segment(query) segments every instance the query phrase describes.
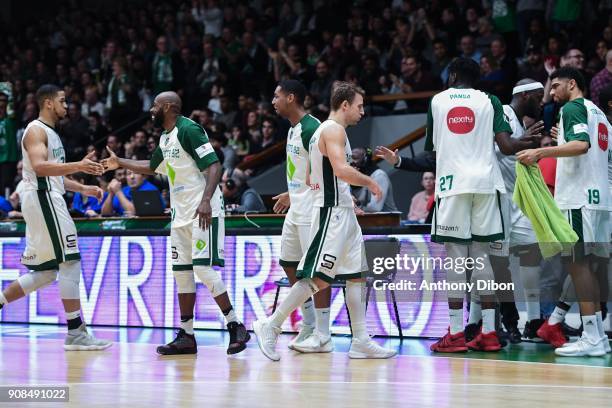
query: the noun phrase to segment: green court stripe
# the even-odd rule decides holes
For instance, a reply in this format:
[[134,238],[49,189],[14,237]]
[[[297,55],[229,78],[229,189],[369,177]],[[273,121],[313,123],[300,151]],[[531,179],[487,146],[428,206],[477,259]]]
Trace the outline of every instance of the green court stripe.
[[175,271],[189,271],[193,270],[193,265],[191,264],[186,264],[180,265],[176,264],[178,265],[172,265],[172,270]]
[[63,256],[60,241],[58,238],[59,236],[55,227],[53,217],[46,195],[45,191],[38,191],[37,193],[39,201],[45,222],[47,226],[52,243],[54,251],[56,257],[56,261],[63,261]]
[[63,235],[57,214],[51,197],[49,192],[48,191],[46,192],[48,199],[49,203],[54,217],[59,235],[59,239],[62,247],[62,253],[65,254],[66,250],[64,243],[63,236]]

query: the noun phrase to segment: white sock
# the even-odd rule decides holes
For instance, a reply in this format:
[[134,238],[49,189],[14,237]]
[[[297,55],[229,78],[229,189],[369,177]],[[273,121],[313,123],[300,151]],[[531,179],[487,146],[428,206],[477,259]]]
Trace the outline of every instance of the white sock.
[[80,317],[80,310],[76,310],[78,311],[70,312],[65,312],[66,320],[72,320],[78,318],[76,317]]
[[8,303],[7,299],[6,299],[1,290],[0,291],[0,305],[3,305]]
[[603,325],[602,313],[603,312],[599,311],[595,313],[597,325],[598,333],[601,338],[606,337],[607,339]]
[[557,305],[549,318],[548,324],[552,325],[557,324],[563,322],[565,319],[565,315],[567,314],[567,310],[563,309],[558,306]]
[[470,306],[468,324],[477,324],[482,318],[482,314],[481,303],[476,301],[470,301]]
[[362,341],[368,341],[370,340],[366,325],[366,306],[365,301],[363,298],[363,283],[347,281],[346,284],[346,303],[351,319],[351,328],[353,337]]
[[190,319],[186,321],[182,321],[181,319],[180,325],[181,329],[183,329],[187,334],[192,335],[194,334],[193,323],[193,318]]
[[316,318],[316,328],[317,332],[321,334],[325,339],[330,337],[330,308],[328,307],[326,308],[315,308]]
[[540,318],[540,289],[525,289],[524,293],[526,298],[527,320],[530,321],[535,320]]
[[315,312],[313,302],[311,299],[308,299],[300,308],[303,319],[303,324],[309,326],[314,326],[315,324]]
[[313,296],[316,290],[313,290],[315,286],[311,279],[302,279],[295,283],[291,288],[289,293],[282,303],[277,308],[273,315],[269,317],[269,322],[273,327],[280,328],[290,313],[302,305],[308,298]]
[[237,322],[239,321],[235,312],[233,308],[227,313],[228,314],[223,313],[225,318],[228,324],[229,323],[233,322]]
[[449,309],[450,327],[450,333],[453,335],[464,331],[463,320],[463,309]]
[[592,344],[596,344],[601,341],[601,337],[599,334],[597,324],[597,317],[594,315],[587,316],[582,316],[583,327],[583,331],[586,335],[586,337]]
[[491,309],[483,309],[482,312],[483,319],[482,333],[486,333],[487,334],[493,332],[495,332],[495,309],[493,308]]

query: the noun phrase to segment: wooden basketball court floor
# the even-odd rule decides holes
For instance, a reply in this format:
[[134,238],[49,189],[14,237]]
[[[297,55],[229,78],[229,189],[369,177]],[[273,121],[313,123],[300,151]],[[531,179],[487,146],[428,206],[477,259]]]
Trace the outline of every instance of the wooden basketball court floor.
[[349,337],[334,336],[335,353],[303,356],[286,348],[290,335],[281,336],[278,346],[282,356],[281,362],[271,362],[261,355],[253,338],[246,351],[230,358],[225,353],[227,333],[219,331],[196,331],[199,347],[198,356],[161,357],[155,353],[155,347],[172,339],[172,330],[157,329],[93,328],[96,335],[116,342],[109,350],[94,352],[63,352],[64,326],[1,324],[0,329],[0,385],[69,385],[70,403],[14,403],[10,406],[149,407],[169,406],[244,407],[373,407],[402,406],[431,407],[498,406],[558,407],[579,405],[585,408],[612,406],[612,357],[594,358],[563,358],[555,356],[550,346],[526,343],[510,346],[496,354],[472,352],[460,355],[431,355],[428,349],[433,340],[409,339],[401,342],[397,339],[377,339],[387,346],[400,350],[398,358],[387,360],[349,360],[346,354],[350,344]]

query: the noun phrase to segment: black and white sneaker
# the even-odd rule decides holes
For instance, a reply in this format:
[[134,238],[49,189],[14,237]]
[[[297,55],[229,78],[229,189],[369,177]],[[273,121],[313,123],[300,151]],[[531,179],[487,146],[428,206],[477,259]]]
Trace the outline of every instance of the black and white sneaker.
[[172,355],[193,354],[197,354],[197,345],[196,340],[194,335],[187,334],[183,329],[179,329],[177,333],[176,338],[171,342],[165,345],[157,347],[157,353],[163,355]]
[[231,322],[226,325],[230,335],[229,345],[227,351],[227,355],[235,354],[239,353],[245,349],[247,343],[250,339],[250,335],[247,330],[244,324],[236,322]]
[[543,342],[543,340],[537,336],[537,332],[544,322],[544,319],[535,319],[526,322],[522,338],[523,341],[536,342]]

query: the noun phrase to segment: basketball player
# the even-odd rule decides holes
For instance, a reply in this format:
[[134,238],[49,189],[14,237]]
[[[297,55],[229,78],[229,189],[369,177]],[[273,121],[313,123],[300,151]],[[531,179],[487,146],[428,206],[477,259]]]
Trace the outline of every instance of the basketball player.
[[123,167],[142,174],[163,174],[169,177],[171,200],[171,226],[172,268],[177,288],[181,317],[181,326],[175,339],[167,345],[158,346],[157,351],[161,355],[197,354],[197,346],[193,328],[193,322],[196,291],[194,272],[208,288],[225,317],[230,335],[228,354],[238,353],[245,349],[250,336],[245,327],[238,319],[229,299],[225,286],[219,275],[212,266],[224,266],[223,250],[224,246],[224,211],[221,191],[218,186],[221,175],[221,166],[204,130],[200,125],[180,114],[182,105],[180,97],[175,92],[163,92],[156,97],[150,112],[155,125],[164,128],[159,144],[150,160],[132,160],[119,158],[108,148],[110,157],[102,161],[107,171]]
[[5,305],[54,282],[59,274],[59,289],[67,320],[68,330],[64,345],[64,350],[102,350],[111,346],[111,342],[97,339],[88,333],[80,313],[80,288],[81,264],[75,225],[68,211],[63,195],[66,190],[101,199],[103,194],[99,187],[83,185],[64,176],[80,172],[96,175],[103,174],[103,166],[90,160],[95,153],[88,154],[81,162],[65,163],[65,151],[60,138],[55,129],[58,122],[66,116],[67,110],[64,91],[54,85],[43,85],[37,91],[36,96],[40,112],[39,117],[28,124],[22,139],[23,174],[21,199],[23,216],[26,223],[26,247],[22,256],[22,262],[31,272],[22,275],[8,286],[0,295],[0,309]]
[[562,356],[604,356],[610,347],[604,331],[599,300],[599,287],[595,271],[591,266],[599,263],[606,264],[605,259],[609,257],[609,243],[610,233],[609,214],[612,204],[609,196],[608,175],[608,136],[612,129],[604,113],[593,103],[582,96],[586,85],[583,75],[576,69],[571,67],[562,67],[551,75],[551,95],[556,102],[564,104],[561,109],[558,132],[558,146],[526,150],[516,156],[523,164],[532,164],[544,157],[558,157],[555,185],[555,199],[560,209],[566,213],[569,221],[580,239],[571,251],[562,253],[562,261],[567,266],[578,297],[583,328],[582,336],[577,342],[563,344],[563,335],[560,327],[567,311],[557,306],[548,320],[538,331],[538,336],[557,346],[555,353]]
[[[287,139],[287,179],[288,191],[275,197],[274,211],[279,214],[288,210],[283,226],[280,262],[292,286],[297,282],[296,269],[301,259],[308,248],[312,213],[313,197],[309,186],[306,182],[309,159],[308,155],[309,141],[320,124],[319,120],[304,112],[303,103],[306,93],[305,87],[298,80],[286,80],[279,83],[275,91],[272,103],[277,113],[291,123]],[[316,305],[313,310],[312,298],[308,298],[301,308],[304,323],[298,335],[289,344],[289,348],[301,352],[331,352],[333,348],[329,329],[331,288],[329,287],[314,295]]]
[[[510,250],[519,257],[519,269],[526,299],[528,320],[522,337],[518,329],[519,317],[511,291],[498,294],[503,324],[508,332],[510,342],[519,344],[522,339],[533,340],[537,338],[536,332],[543,321],[540,317],[539,288],[540,266],[541,257],[531,222],[520,210],[512,199],[516,178],[516,157],[512,155],[504,155],[496,144],[495,151],[507,193],[500,196],[505,232],[505,239],[491,244],[490,248],[491,262],[497,281],[512,282],[509,266]],[[504,115],[512,131],[512,138],[518,139],[535,137],[540,139],[543,126],[543,121],[537,121],[526,130],[522,120],[526,116],[535,119],[539,119],[544,86],[533,79],[523,79],[517,83],[513,90],[513,96],[510,104],[503,106]],[[474,301],[477,296],[473,296],[471,304],[469,324],[475,324],[480,318],[480,304]]]
[[287,297],[271,317],[254,322],[253,327],[260,348],[265,356],[274,361],[281,359],[274,348],[283,323],[290,313],[319,291],[328,287],[334,279],[346,279],[346,302],[350,314],[353,337],[349,354],[349,358],[391,358],[397,353],[393,350],[382,348],[370,339],[367,331],[365,317],[365,303],[362,295],[363,281],[361,274],[368,269],[361,230],[356,217],[350,190],[350,185],[365,186],[380,200],[382,195],[380,188],[374,180],[351,167],[351,150],[345,128],[357,123],[363,115],[363,90],[348,82],[337,82],[332,89],[331,102],[331,112],[329,118],[318,127],[311,139],[309,146],[310,168],[310,185],[313,190],[313,212],[309,246],[297,269],[298,282],[292,287]]
[[[445,244],[447,255],[457,264],[463,265],[468,256],[482,262],[473,268],[472,281],[493,281],[494,277],[489,258],[489,243],[503,238],[504,233],[499,194],[505,192],[504,182],[495,154],[493,138],[503,154],[512,154],[521,149],[533,146],[533,141],[513,139],[510,135],[512,131],[504,116],[502,105],[496,97],[473,88],[480,76],[478,63],[466,58],[458,58],[449,65],[449,89],[433,97],[428,114],[426,148],[436,152],[436,202],[432,228],[432,241]],[[430,348],[436,352],[463,352],[469,349],[484,351],[499,351],[501,347],[495,328],[495,292],[490,290],[478,291],[481,301],[483,326],[480,333],[470,342],[466,344],[463,325],[463,290],[452,291],[448,291],[450,323],[449,332]],[[449,268],[447,272],[447,281],[460,283],[465,282],[465,275]]]

